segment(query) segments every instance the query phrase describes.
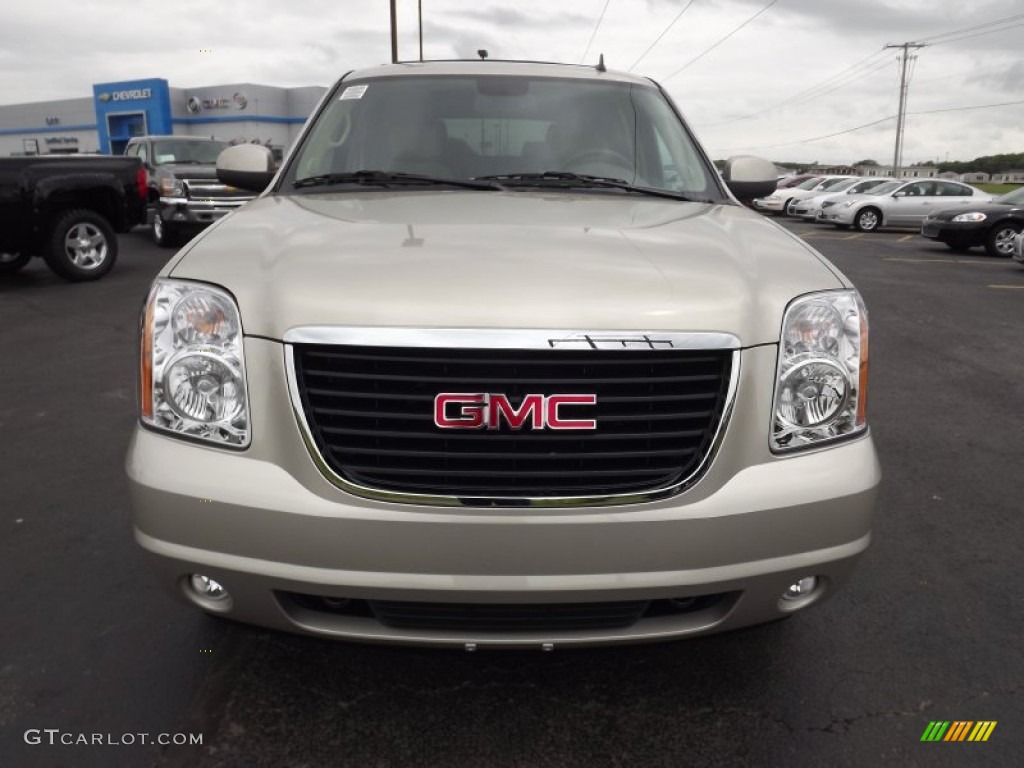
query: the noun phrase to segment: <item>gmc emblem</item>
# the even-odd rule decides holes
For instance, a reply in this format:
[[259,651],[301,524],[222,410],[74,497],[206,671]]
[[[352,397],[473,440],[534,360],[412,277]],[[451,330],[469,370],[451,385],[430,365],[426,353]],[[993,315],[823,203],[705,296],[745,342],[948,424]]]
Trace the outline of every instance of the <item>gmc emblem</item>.
[[503,422],[514,430],[520,430],[528,423],[531,430],[596,430],[596,420],[567,418],[560,409],[567,406],[596,405],[596,395],[570,394],[549,395],[529,394],[524,396],[518,408],[514,406],[506,395],[481,393],[440,393],[434,399],[434,424],[442,429],[500,429]]

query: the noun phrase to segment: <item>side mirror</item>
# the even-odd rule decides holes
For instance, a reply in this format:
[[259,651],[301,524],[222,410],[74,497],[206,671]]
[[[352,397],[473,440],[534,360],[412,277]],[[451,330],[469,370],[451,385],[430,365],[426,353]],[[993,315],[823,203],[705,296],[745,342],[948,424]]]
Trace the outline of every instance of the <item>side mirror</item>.
[[722,177],[731,192],[739,199],[746,200],[765,197],[771,194],[776,189],[778,174],[774,165],[765,159],[750,155],[740,155],[728,159],[722,172]]
[[217,178],[226,185],[257,192],[263,192],[275,176],[273,156],[271,150],[265,146],[253,144],[241,144],[227,148],[220,153],[216,162]]

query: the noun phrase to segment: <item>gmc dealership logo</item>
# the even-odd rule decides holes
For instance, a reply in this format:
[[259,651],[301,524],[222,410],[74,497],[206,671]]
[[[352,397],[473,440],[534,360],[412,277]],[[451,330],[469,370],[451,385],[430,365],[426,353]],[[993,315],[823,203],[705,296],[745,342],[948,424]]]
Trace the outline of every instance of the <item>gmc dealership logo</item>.
[[472,393],[440,393],[434,399],[434,424],[443,429],[500,429],[504,424],[514,430],[520,430],[526,427],[534,431],[547,429],[556,430],[595,430],[597,420],[574,417],[563,410],[569,407],[596,405],[596,394],[560,394],[556,395],[526,394],[517,408],[505,394]]

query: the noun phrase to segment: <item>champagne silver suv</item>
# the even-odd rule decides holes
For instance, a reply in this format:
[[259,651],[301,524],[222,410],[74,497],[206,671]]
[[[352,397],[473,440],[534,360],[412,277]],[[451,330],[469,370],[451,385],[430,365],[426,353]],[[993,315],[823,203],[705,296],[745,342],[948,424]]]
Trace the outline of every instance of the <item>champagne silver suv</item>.
[[263,191],[252,203],[217,222],[171,259],[149,291],[141,321],[140,417],[127,458],[138,542],[169,589],[207,612],[274,628],[349,640],[475,648],[580,646],[681,638],[779,619],[824,600],[841,586],[868,545],[880,470],[866,420],[868,321],[860,296],[844,276],[808,245],[735,201],[770,193],[776,169],[756,157],[733,158],[719,175],[664,90],[648,79],[595,67],[489,61],[391,65],[347,74],[327,92],[278,172],[267,148],[247,144],[223,151],[217,165],[224,184]]

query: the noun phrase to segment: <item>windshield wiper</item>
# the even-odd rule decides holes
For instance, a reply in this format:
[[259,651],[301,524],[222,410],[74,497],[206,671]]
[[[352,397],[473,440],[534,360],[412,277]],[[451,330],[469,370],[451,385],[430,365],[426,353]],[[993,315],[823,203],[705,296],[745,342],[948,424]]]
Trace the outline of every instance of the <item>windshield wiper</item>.
[[691,202],[711,202],[710,200],[693,198],[671,191],[637,186],[618,178],[596,176],[564,171],[548,171],[540,173],[520,173],[502,174],[473,177],[477,180],[499,181],[524,186],[538,186],[564,188],[612,188],[676,200]]
[[482,190],[503,190],[502,186],[494,181],[481,181],[466,179],[450,179],[410,173],[370,170],[361,170],[353,172],[319,174],[296,180],[292,185],[296,188],[350,184],[376,186],[387,186],[403,184],[443,185]]

